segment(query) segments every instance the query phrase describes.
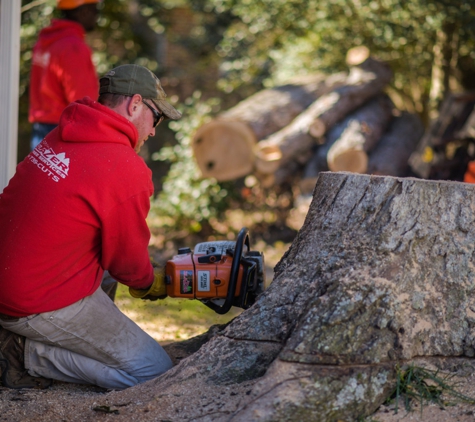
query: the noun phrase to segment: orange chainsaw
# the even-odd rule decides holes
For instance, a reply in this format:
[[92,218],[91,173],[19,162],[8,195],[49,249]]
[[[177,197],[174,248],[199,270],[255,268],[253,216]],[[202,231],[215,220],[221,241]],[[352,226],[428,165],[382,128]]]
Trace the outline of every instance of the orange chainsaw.
[[239,232],[236,241],[213,241],[200,243],[196,245],[193,251],[189,248],[180,248],[174,257],[166,263],[165,280],[168,296],[182,298],[197,299],[219,314],[225,314],[234,306],[247,309],[254,303],[257,297],[265,288],[264,258],[262,252],[250,251],[249,231],[246,227]]

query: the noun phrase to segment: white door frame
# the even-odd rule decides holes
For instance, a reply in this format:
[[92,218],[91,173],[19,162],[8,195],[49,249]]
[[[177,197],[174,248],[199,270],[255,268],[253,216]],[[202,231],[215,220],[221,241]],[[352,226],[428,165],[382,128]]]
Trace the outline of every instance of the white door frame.
[[13,175],[17,164],[18,126],[19,84],[20,42],[21,10],[21,0],[0,0],[0,116],[0,192],[2,192],[9,180]]

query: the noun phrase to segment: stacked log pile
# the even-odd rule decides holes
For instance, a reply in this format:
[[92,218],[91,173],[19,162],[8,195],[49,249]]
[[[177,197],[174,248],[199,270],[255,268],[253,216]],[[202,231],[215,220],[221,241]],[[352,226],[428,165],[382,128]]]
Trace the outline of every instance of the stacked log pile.
[[263,187],[268,188],[286,183],[299,187],[302,193],[312,193],[317,176],[322,171],[345,171],[360,173],[396,176],[407,176],[409,169],[408,161],[411,154],[416,148],[424,131],[423,125],[418,116],[398,111],[390,99],[384,92],[393,75],[388,65],[370,56],[368,49],[358,46],[347,53],[348,71],[327,76],[313,75],[276,88],[264,90],[246,99],[198,129],[193,139],[192,146],[197,163],[204,177],[214,177],[219,181],[232,180],[253,174]]

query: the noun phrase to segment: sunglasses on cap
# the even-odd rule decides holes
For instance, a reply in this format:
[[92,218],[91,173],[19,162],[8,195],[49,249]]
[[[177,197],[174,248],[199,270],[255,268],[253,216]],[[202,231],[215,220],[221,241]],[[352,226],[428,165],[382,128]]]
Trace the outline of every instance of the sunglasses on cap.
[[159,112],[149,104],[142,99],[142,102],[152,111],[154,118],[153,127],[155,128],[163,121],[165,116],[164,114]]

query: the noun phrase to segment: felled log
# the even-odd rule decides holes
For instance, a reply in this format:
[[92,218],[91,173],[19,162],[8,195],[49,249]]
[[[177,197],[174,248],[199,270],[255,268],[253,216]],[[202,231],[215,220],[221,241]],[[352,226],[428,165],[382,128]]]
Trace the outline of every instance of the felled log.
[[[386,132],[381,137],[373,151],[369,153],[367,170],[364,172],[370,174],[393,176],[397,177],[406,176],[409,165],[408,161],[411,154],[415,149],[424,132],[424,127],[419,117],[414,114],[404,112],[399,116],[394,117],[391,121]],[[302,194],[311,194],[314,188],[320,172],[328,171],[327,155],[329,151],[322,146],[313,155],[307,163],[304,169],[302,177],[299,183],[299,187]],[[338,132],[342,131],[341,127]]]
[[331,92],[323,95],[316,100],[289,125],[259,143],[256,147],[256,168],[259,173],[273,173],[280,167],[293,160],[297,155],[308,153],[312,146],[325,141],[314,138],[321,138],[335,124],[351,112],[363,104],[370,98],[378,95],[391,79],[392,73],[388,65],[368,57],[361,63],[356,63],[354,57],[349,61],[353,64],[344,85],[336,88]]
[[130,415],[137,414],[144,420],[196,420],[219,421],[277,421],[298,420],[332,421],[337,420],[355,421],[371,415],[386,399],[396,384],[396,364],[409,364],[419,357],[435,364],[441,356],[452,360],[454,366],[475,356],[473,269],[475,265],[475,230],[473,204],[475,185],[460,183],[339,173],[321,173],[305,222],[291,246],[276,267],[273,282],[252,307],[238,316],[221,332],[161,377],[125,390],[83,399],[75,411],[85,420],[96,420],[91,406],[122,406],[116,420],[130,420]]
[[233,180],[250,173],[253,168],[254,158],[253,149],[256,141],[253,132],[243,123],[236,121],[212,121],[198,129],[193,138],[192,146],[194,157],[203,177],[209,178],[213,177],[220,181]]
[[337,89],[331,93],[324,95],[313,103],[318,112],[309,128],[309,132],[313,137],[318,138],[322,137],[327,131],[331,127],[343,118],[350,112],[354,110],[364,103],[370,98],[381,92],[385,86],[389,83],[392,76],[392,72],[389,66],[385,63],[369,58],[357,66],[351,68],[348,78],[347,85]]
[[254,164],[254,147],[256,142],[287,125],[310,104],[321,95],[342,84],[346,78],[346,74],[342,72],[330,76],[322,75],[313,75],[300,78],[282,86],[263,90],[245,99],[235,106],[199,128],[193,137],[192,144],[193,153],[203,177],[213,177],[220,181],[236,179],[250,173]]
[[415,114],[404,112],[400,116],[396,116],[391,122],[387,132],[381,138],[374,150],[370,153],[367,173],[371,174],[393,176],[406,176],[409,168],[409,158],[417,146],[424,132],[424,126],[420,118]]
[[348,171],[358,173],[364,173],[367,171],[368,159],[368,154],[376,145],[385,131],[388,124],[392,117],[393,104],[387,95],[383,94],[371,100],[345,119],[342,123],[337,125],[328,134],[326,144],[321,148],[322,152],[327,151],[326,156],[328,167],[331,171]]
[[348,171],[358,173],[366,173],[369,161],[368,154],[377,144],[385,131],[392,117],[393,103],[384,93],[376,97],[349,115],[342,121],[333,126],[327,134],[325,144],[318,147],[306,164],[299,185],[302,193],[307,194],[311,193],[320,172],[327,171]]

